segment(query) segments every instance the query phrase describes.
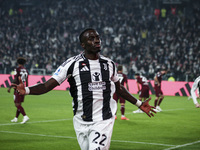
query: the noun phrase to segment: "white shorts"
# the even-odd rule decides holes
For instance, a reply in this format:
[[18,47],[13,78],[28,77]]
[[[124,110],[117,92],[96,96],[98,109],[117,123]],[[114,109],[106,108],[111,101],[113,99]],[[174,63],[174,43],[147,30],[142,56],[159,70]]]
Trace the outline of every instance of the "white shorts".
[[91,124],[87,124],[89,123],[83,124],[75,115],[73,121],[73,122],[78,142],[80,146],[81,150],[109,150],[111,139],[113,129],[115,118],[116,117],[113,117],[109,119],[98,122],[92,122]]

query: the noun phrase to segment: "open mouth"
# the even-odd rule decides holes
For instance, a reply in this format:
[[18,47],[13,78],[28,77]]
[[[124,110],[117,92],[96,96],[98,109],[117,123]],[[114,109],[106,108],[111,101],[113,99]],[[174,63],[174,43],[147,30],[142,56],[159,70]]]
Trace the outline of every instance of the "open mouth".
[[100,48],[101,46],[102,45],[98,44],[94,46],[97,48]]

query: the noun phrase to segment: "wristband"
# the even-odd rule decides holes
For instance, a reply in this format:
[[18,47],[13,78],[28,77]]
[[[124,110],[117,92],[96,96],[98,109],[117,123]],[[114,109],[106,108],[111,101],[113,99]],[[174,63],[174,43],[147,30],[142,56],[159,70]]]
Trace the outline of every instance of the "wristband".
[[29,87],[25,87],[25,95],[27,95],[31,92],[30,91]]
[[138,107],[140,107],[142,105],[142,101],[138,100],[137,101],[135,105]]

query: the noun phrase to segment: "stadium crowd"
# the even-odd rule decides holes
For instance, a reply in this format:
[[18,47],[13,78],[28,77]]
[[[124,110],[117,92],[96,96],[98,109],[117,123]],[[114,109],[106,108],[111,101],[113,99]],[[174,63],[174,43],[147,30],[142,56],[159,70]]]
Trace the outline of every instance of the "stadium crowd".
[[[191,4],[186,8],[176,6],[176,12],[172,13],[169,5],[160,5],[156,6],[152,1],[148,0],[138,1],[128,0],[124,1],[120,0],[80,0],[76,1],[72,0],[62,0],[40,1],[36,1],[31,5],[25,6],[18,3],[10,3],[5,1],[1,1],[3,7],[0,8],[0,73],[10,74],[13,69],[16,65],[16,57],[23,56],[27,58],[27,63],[26,68],[45,68],[49,74],[54,70],[68,58],[81,52],[82,50],[80,46],[78,37],[80,32],[85,28],[92,27],[96,29],[102,35],[103,49],[102,54],[110,58],[119,64],[123,64],[127,71],[128,79],[134,78],[134,73],[139,72],[150,79],[152,79],[157,70],[163,66],[167,67],[169,71],[169,75],[174,77],[178,81],[185,81],[187,76],[187,81],[193,81],[196,77],[200,75],[200,36],[200,9],[198,1]],[[161,11],[159,17],[155,16],[154,11],[158,6]]]

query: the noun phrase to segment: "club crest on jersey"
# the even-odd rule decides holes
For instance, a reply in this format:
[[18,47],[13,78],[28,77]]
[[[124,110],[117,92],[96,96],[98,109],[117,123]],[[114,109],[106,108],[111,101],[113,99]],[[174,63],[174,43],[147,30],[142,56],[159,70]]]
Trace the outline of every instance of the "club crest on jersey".
[[107,70],[107,65],[108,64],[104,63],[103,62],[104,70]]

